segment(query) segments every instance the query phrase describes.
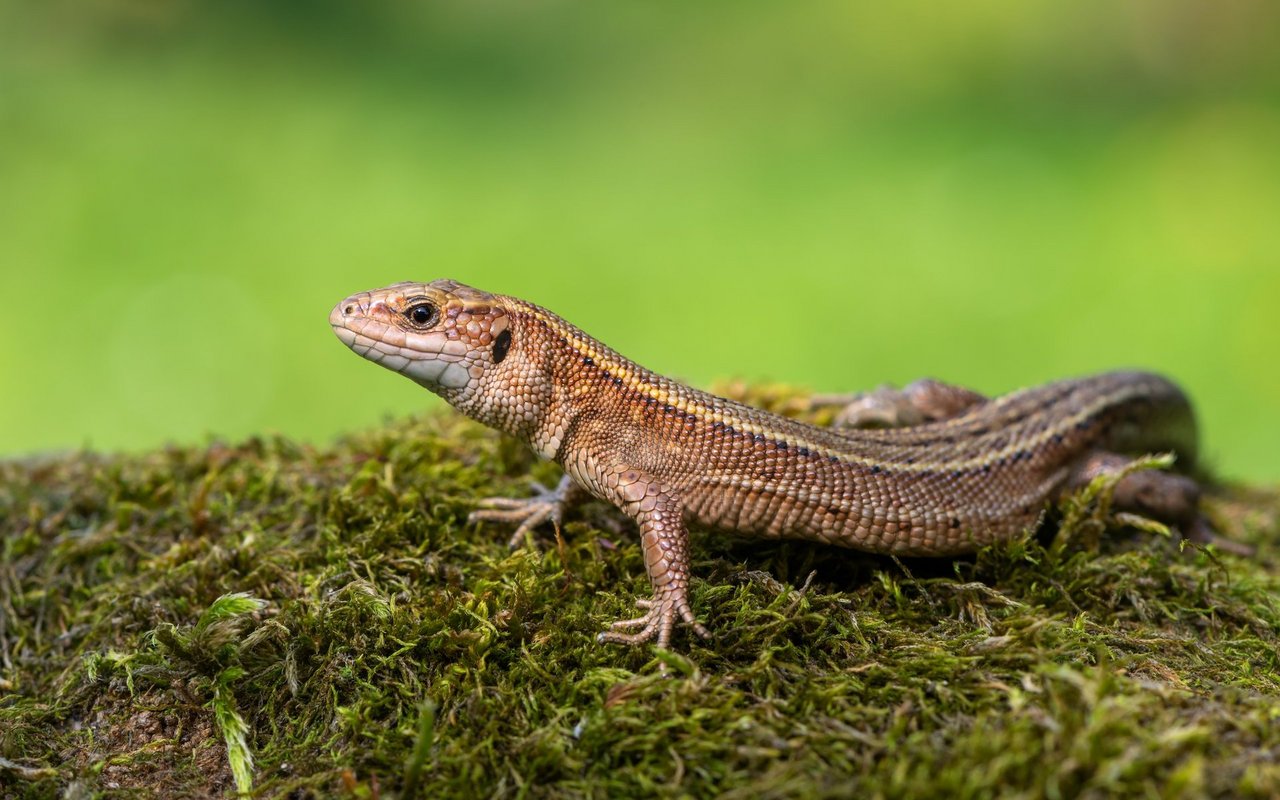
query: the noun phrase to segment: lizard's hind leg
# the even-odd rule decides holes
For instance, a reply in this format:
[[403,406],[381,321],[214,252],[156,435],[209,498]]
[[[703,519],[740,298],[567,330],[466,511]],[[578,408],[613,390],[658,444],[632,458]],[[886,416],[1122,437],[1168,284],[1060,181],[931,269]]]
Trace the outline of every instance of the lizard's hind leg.
[[977,405],[986,402],[988,398],[972,390],[931,379],[919,379],[900,389],[884,386],[865,393],[814,396],[810,402],[811,406],[843,406],[833,421],[833,426],[862,428],[875,427],[904,427],[949,419],[960,415]]
[[[1177,527],[1186,538],[1199,544],[1211,544],[1224,551],[1244,556],[1254,555],[1254,547],[1226,538],[1217,533],[1198,508],[1202,489],[1191,477],[1157,470],[1142,470],[1123,476],[1114,487],[1113,502],[1116,508],[1137,513]],[[1077,463],[1065,487],[1065,491],[1074,491],[1086,485],[1099,475],[1120,473],[1131,464],[1132,460],[1116,453],[1095,450]]]

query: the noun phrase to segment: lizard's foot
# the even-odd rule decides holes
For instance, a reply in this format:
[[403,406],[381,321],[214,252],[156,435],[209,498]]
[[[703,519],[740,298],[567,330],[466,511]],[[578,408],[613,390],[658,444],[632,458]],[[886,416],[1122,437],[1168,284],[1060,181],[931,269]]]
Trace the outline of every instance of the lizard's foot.
[[[672,633],[678,617],[700,637],[707,640],[710,636],[708,629],[697,621],[688,603],[686,590],[669,586],[656,590],[652,599],[642,599],[635,601],[639,607],[648,611],[642,616],[612,623],[608,630],[597,635],[597,642],[633,645],[640,645],[653,640],[660,648],[669,649]],[[622,633],[636,628],[640,629],[634,633]]]
[[493,521],[518,524],[508,543],[509,548],[515,549],[525,542],[534,528],[550,520],[559,532],[572,484],[570,478],[566,475],[555,489],[549,489],[536,481],[530,482],[535,493],[533,497],[519,499],[498,497],[479,500],[479,508],[468,515],[468,522]]
[[1254,556],[1256,550],[1251,545],[1231,539],[1218,533],[1208,519],[1199,509],[1202,492],[1201,487],[1190,477],[1154,469],[1134,469],[1141,466],[1128,457],[1106,451],[1095,451],[1088,454],[1076,464],[1068,485],[1072,487],[1088,486],[1097,476],[1115,475],[1111,501],[1118,508],[1175,526],[1185,539],[1200,545],[1212,545],[1221,551],[1244,557]]

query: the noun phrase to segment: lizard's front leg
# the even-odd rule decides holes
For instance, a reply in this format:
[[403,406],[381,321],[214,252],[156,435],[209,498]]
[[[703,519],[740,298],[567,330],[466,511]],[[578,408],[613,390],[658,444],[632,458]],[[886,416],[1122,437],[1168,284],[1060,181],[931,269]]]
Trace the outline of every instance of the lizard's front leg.
[[641,616],[613,623],[608,630],[597,635],[598,641],[634,645],[654,640],[659,647],[668,648],[676,621],[681,620],[703,638],[709,638],[709,631],[696,620],[688,601],[690,572],[688,560],[688,536],[679,501],[671,487],[640,471],[619,466],[604,472],[602,488],[607,497],[639,525],[645,566],[653,591],[652,598],[639,600],[638,605],[647,612]]

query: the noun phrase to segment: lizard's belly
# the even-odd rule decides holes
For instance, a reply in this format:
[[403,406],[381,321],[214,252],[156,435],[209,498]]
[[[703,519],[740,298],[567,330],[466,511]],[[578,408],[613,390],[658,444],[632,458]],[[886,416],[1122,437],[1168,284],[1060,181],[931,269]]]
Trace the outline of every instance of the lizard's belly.
[[876,553],[912,556],[946,556],[970,553],[995,541],[1012,538],[1037,526],[1044,503],[1028,503],[983,507],[940,496],[934,504],[914,503],[897,498],[881,503],[838,500],[818,491],[797,492],[763,484],[737,487],[716,492],[691,492],[685,510],[696,524],[743,535],[775,539],[799,539]]

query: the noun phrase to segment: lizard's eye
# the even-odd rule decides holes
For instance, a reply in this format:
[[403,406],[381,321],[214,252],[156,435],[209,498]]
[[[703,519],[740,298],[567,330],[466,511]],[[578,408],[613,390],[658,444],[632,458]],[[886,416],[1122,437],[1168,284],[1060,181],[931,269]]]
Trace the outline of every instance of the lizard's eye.
[[438,310],[436,306],[430,303],[421,302],[407,308],[404,313],[405,317],[413,324],[418,327],[427,327],[434,323],[438,317]]

